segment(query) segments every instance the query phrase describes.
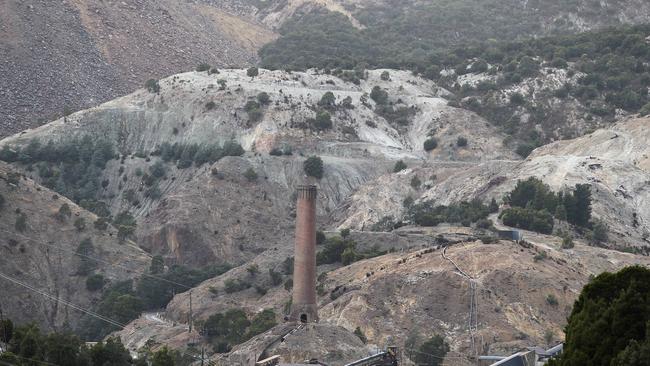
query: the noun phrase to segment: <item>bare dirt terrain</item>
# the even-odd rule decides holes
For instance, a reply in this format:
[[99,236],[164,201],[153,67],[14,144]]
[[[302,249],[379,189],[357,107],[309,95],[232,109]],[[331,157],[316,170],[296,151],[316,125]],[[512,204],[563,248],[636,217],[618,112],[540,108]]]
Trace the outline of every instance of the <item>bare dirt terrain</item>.
[[256,20],[253,6],[236,16],[216,6],[200,2],[156,1],[149,0],[109,1],[85,0],[48,1],[40,0],[19,1],[11,0],[0,5],[0,73],[2,80],[0,91],[0,136],[5,136],[27,128],[37,126],[61,116],[66,108],[74,111],[97,105],[138,88],[149,78],[157,78],[192,69],[203,61],[219,67],[231,65],[247,65],[255,62],[257,49],[275,37],[274,32]]

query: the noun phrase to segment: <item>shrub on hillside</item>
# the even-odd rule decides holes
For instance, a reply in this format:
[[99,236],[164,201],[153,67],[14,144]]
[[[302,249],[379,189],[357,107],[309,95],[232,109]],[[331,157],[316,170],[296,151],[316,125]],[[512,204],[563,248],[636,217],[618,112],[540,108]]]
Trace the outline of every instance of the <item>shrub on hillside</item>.
[[319,179],[323,177],[324,173],[323,162],[321,158],[317,156],[311,156],[304,161],[303,166],[304,171],[306,175]]
[[258,76],[259,74],[259,69],[256,67],[251,67],[247,69],[247,76],[252,77],[252,78]]
[[105,283],[105,281],[104,277],[100,274],[95,274],[88,276],[86,280],[86,286],[87,290],[92,292],[97,291],[102,289]]
[[211,66],[209,64],[205,63],[199,63],[201,64],[197,65],[196,70],[198,72],[205,72],[210,70],[211,68]]
[[308,122],[310,126],[316,130],[321,131],[327,130],[332,128],[332,121],[331,116],[328,112],[324,111],[318,111],[316,117],[309,120]]
[[548,211],[544,210],[538,211],[538,210],[515,207],[504,210],[499,216],[505,225],[538,232],[545,234],[551,234],[554,226],[553,216]]
[[400,160],[396,162],[393,168],[393,172],[395,173],[399,172],[408,168],[406,164],[401,160]]
[[74,221],[74,226],[79,232],[84,231],[86,227],[86,223],[84,218],[80,217]]
[[263,112],[260,105],[257,101],[252,101],[252,100],[247,102],[244,108],[248,115],[249,119],[249,121],[254,122],[256,122],[260,120],[263,116]]
[[246,179],[250,182],[253,182],[257,180],[258,179],[258,175],[252,167],[250,168],[248,168],[243,174]]
[[16,217],[14,226],[17,231],[22,233],[26,231],[27,229],[27,217],[24,213],[20,212]]
[[376,86],[371,90],[370,97],[374,101],[379,105],[384,105],[388,103],[388,93],[380,87]]
[[266,105],[270,103],[270,96],[265,92],[260,92],[257,96],[257,101],[258,101],[260,105]]
[[322,108],[331,110],[335,108],[336,106],[336,98],[334,94],[330,91],[324,93],[317,105]]
[[428,152],[429,151],[436,149],[438,145],[438,140],[432,137],[424,141],[423,146],[424,150]]
[[160,91],[160,86],[158,80],[154,79],[149,79],[145,84],[145,88],[151,93],[159,93]]
[[639,112],[640,116],[646,116],[650,115],[650,102],[649,102],[642,107]]

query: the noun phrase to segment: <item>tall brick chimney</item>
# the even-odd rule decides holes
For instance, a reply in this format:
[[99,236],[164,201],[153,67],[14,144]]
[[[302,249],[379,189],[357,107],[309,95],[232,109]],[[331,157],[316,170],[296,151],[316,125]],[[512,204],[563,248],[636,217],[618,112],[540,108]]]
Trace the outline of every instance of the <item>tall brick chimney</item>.
[[289,320],[293,321],[308,322],[318,322],[316,298],[316,228],[315,230],[317,189],[315,185],[303,185],[298,187],[297,192],[297,204],[295,238],[294,270],[293,277],[293,291],[291,312]]

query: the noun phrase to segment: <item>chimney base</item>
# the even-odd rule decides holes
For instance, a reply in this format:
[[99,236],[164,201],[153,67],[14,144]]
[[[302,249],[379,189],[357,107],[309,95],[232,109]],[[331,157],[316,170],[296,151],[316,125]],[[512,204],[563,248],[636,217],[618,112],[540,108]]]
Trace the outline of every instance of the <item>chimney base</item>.
[[291,313],[288,320],[303,323],[315,323],[319,321],[318,314],[317,305],[313,304],[301,304],[292,306]]

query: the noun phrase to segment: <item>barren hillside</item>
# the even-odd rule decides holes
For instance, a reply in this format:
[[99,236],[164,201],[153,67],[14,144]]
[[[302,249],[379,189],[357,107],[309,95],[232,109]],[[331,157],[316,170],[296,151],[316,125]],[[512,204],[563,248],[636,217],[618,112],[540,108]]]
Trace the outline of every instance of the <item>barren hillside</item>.
[[147,79],[161,77],[195,68],[202,61],[218,67],[255,63],[257,49],[275,37],[275,33],[255,20],[255,7],[247,7],[239,14],[235,15],[205,2],[154,1],[150,0],[109,1],[87,0],[43,1],[34,0],[22,1],[9,0],[0,5],[0,74],[3,82],[0,88],[0,136],[6,136],[26,128],[37,126],[61,116],[65,108],[73,111],[90,107],[127,93],[143,85]]
[[[69,302],[87,310],[101,297],[101,291],[89,290],[85,281],[92,275],[101,275],[105,286],[136,277],[143,272],[150,261],[150,256],[131,241],[122,242],[117,239],[117,230],[109,225],[103,230],[94,225],[98,218],[66,198],[41,186],[6,164],[0,162],[0,194],[4,199],[0,209],[0,269],[2,276],[0,283],[1,301],[5,315],[21,323],[34,322],[49,330],[77,329],[85,313],[53,300]],[[60,213],[63,205],[69,206],[68,214]],[[31,286],[31,290],[15,281]]]

